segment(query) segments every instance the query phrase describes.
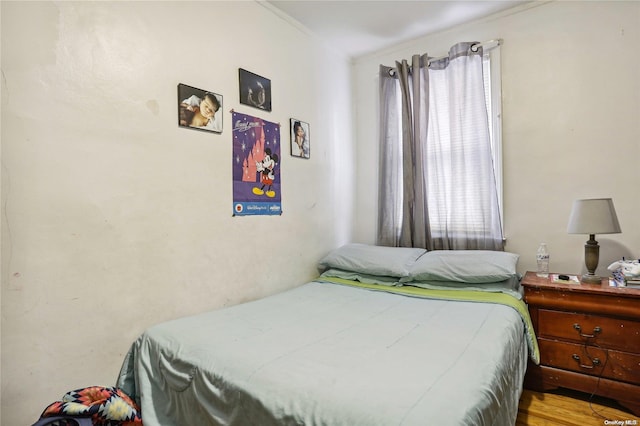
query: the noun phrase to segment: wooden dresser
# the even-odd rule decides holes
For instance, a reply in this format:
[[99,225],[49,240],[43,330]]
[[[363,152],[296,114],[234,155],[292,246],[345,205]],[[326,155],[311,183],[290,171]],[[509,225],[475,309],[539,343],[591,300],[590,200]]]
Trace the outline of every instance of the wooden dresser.
[[607,279],[603,279],[601,284],[565,284],[553,283],[550,278],[537,277],[536,272],[527,272],[521,283],[524,288],[524,295],[533,323],[540,349],[541,360],[540,365],[529,363],[524,385],[528,390],[543,391],[561,387],[599,395],[616,400],[635,414],[640,416],[640,289],[610,287]]

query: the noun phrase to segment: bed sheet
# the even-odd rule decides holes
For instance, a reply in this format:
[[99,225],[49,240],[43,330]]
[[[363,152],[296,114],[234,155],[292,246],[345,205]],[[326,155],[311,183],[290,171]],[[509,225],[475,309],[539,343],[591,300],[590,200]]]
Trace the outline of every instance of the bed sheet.
[[297,288],[253,302],[164,323],[150,328],[134,342],[124,361],[117,384],[140,404],[144,425],[333,425],[510,425],[514,425],[528,354],[525,323],[516,309],[499,304],[427,299],[323,282],[311,282]]

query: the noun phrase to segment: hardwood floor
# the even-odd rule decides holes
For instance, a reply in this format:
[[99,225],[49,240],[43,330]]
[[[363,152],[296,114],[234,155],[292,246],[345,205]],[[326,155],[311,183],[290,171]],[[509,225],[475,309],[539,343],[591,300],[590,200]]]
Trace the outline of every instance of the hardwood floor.
[[635,415],[614,401],[595,396],[589,403],[589,395],[583,393],[566,390],[560,390],[542,393],[525,389],[520,400],[519,411],[516,426],[564,425],[571,426],[608,425],[619,425],[623,426],[632,425],[640,426],[640,417]]

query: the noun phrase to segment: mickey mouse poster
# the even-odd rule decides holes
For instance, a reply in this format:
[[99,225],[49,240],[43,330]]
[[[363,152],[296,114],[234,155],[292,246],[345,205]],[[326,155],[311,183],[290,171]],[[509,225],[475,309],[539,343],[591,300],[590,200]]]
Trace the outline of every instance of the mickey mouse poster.
[[280,125],[259,118],[236,112],[232,112],[233,134],[233,203],[234,215],[282,215],[281,202],[281,184],[280,161],[281,156],[280,141]]

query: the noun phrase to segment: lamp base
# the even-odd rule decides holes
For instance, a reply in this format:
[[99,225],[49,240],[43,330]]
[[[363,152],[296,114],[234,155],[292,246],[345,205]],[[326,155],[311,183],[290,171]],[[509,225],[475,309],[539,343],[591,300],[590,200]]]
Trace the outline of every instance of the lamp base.
[[600,277],[596,275],[587,273],[581,276],[581,282],[591,284],[600,284],[601,282],[601,277]]
[[590,234],[590,238],[589,239],[584,246],[585,250],[585,265],[588,272],[582,276],[581,281],[585,283],[594,284],[598,284],[601,282],[601,278],[595,274],[595,272],[599,262],[599,246],[594,234]]

